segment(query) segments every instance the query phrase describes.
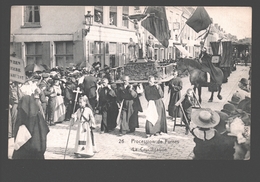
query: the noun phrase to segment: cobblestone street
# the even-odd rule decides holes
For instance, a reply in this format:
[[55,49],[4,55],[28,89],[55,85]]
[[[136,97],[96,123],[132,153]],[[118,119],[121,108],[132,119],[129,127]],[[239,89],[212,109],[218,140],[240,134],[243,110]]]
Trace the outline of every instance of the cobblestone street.
[[[117,160],[140,159],[153,159],[167,160],[175,159],[188,160],[192,159],[193,155],[192,151],[194,146],[193,137],[191,134],[185,135],[185,127],[176,126],[173,132],[173,122],[170,117],[167,117],[167,122],[168,132],[158,136],[154,136],[150,138],[145,138],[145,114],[147,102],[145,100],[144,96],[140,97],[144,112],[139,114],[139,123],[140,127],[136,129],[135,136],[134,134],[130,134],[118,137],[119,131],[117,127],[113,132],[109,133],[100,134],[100,126],[101,116],[96,114],[97,127],[94,132],[95,142],[99,152],[90,158],[83,158],[77,159],[74,155],[74,149],[77,125],[74,125],[71,129],[66,158],[66,160],[98,160],[105,159],[109,160],[113,159]],[[204,109],[208,107],[214,110],[221,110],[224,104],[226,104],[228,100],[230,100],[233,94],[238,88],[238,81],[243,77],[248,78],[249,67],[238,65],[236,71],[232,72],[228,79],[228,83],[223,84],[221,94],[223,98],[222,101],[218,99],[215,92],[213,102],[209,103],[210,93],[207,88],[202,88],[202,101],[201,105]],[[50,126],[50,131],[47,137],[47,148],[45,154],[45,159],[51,160],[52,159],[64,159],[64,155],[69,129],[69,120],[60,124],[56,124],[55,126]],[[182,91],[182,96],[187,89],[192,87],[187,77],[182,78],[184,85]],[[8,157],[11,158],[13,149],[13,137],[9,141],[9,146]],[[168,105],[167,100],[168,89],[166,86],[165,91],[165,108]],[[191,121],[191,127],[193,127],[193,123]]]

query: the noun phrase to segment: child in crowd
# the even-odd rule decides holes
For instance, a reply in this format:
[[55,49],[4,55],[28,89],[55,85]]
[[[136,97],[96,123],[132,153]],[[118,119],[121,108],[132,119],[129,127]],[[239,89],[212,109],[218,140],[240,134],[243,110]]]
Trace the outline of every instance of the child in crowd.
[[95,147],[93,131],[92,130],[96,128],[95,119],[93,113],[90,107],[88,107],[89,105],[88,98],[85,96],[83,96],[79,98],[79,104],[80,108],[73,114],[72,115],[73,120],[74,118],[74,122],[72,119],[72,124],[73,126],[75,120],[78,124],[77,135],[76,133],[75,153],[76,157],[92,157],[96,151]]
[[[183,111],[185,115],[185,116],[182,117],[182,119],[186,125],[186,130],[185,134],[187,135],[189,131],[189,127],[191,119],[192,108],[195,104],[195,100],[193,96],[193,91],[190,87],[186,92],[186,94],[174,105],[179,106],[180,102],[183,109]],[[187,122],[186,120],[187,118]]]

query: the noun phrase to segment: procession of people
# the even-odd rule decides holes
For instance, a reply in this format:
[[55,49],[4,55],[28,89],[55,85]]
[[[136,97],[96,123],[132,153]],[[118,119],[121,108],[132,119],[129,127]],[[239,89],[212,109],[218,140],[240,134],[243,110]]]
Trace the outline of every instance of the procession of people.
[[[69,120],[72,126],[75,122],[78,126],[75,147],[75,157],[92,157],[98,150],[94,138],[94,132],[97,127],[95,117],[96,113],[101,115],[100,130],[100,134],[113,132],[118,125],[119,131],[118,136],[122,137],[127,134],[135,134],[136,128],[139,128],[139,112],[144,112],[139,97],[143,95],[148,103],[145,126],[143,130],[147,138],[161,135],[169,130],[166,115],[167,110],[173,121],[179,117],[186,125],[186,135],[190,132],[194,137],[195,146],[193,151],[194,153],[194,159],[215,159],[242,160],[250,158],[250,137],[251,115],[251,99],[249,83],[247,78],[242,78],[238,84],[238,89],[224,106],[221,111],[215,111],[209,108],[192,109],[195,103],[192,89],[187,90],[183,98],[180,93],[182,89],[182,82],[178,75],[178,71],[173,71],[173,78],[165,84],[169,87],[169,104],[167,108],[163,100],[164,92],[159,84],[155,82],[155,77],[151,75],[147,79],[148,84],[131,84],[129,76],[122,76],[122,84],[116,84],[112,79],[108,80],[110,73],[103,74],[103,78],[98,77],[99,72],[93,68],[89,69],[85,68],[79,71],[75,68],[62,72],[60,68],[55,68],[51,70],[45,70],[40,73],[31,73],[31,77],[27,77],[27,82],[23,84],[16,82],[10,82],[10,102],[9,137],[14,137],[16,141],[13,156],[14,159],[31,158],[43,159],[47,141],[46,137],[49,132],[49,127]],[[197,126],[191,129],[190,125],[191,122]],[[21,141],[21,134],[28,134]]]

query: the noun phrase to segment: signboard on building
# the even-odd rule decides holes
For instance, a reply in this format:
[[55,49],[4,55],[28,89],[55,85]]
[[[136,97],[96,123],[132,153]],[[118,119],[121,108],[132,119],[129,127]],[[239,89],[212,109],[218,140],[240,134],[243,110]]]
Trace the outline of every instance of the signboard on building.
[[26,79],[24,67],[24,63],[22,59],[20,59],[10,56],[10,81],[15,81],[20,83],[24,83]]

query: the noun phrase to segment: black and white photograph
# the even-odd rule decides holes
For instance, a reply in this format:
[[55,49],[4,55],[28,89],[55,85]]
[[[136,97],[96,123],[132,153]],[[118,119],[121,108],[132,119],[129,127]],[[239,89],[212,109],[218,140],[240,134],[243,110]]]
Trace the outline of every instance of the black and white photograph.
[[50,5],[12,5],[10,13],[10,57],[8,125],[8,159],[13,160],[21,159],[64,160],[250,160],[251,140],[251,108],[252,26],[252,7],[246,6],[88,6],[76,5],[72,6]]

